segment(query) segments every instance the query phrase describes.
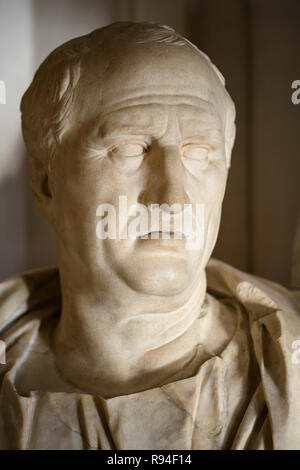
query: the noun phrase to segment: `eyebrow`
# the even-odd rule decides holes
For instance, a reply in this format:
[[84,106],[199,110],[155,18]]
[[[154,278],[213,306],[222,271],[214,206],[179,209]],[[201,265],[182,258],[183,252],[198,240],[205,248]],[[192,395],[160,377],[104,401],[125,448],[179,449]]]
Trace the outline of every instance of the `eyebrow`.
[[[102,115],[102,122],[98,124],[91,137],[92,142],[101,141],[120,136],[132,135],[139,136],[139,135],[148,136],[158,134],[158,129],[160,135],[156,135],[157,139],[164,135],[165,129],[155,123],[155,113],[150,113],[141,121],[141,114],[136,115],[134,112],[137,108],[143,108],[145,104],[141,105],[137,105],[124,108]],[[203,132],[209,133],[211,137],[216,139],[221,136],[221,132],[220,121],[217,114],[210,109],[194,107],[194,115],[180,121],[180,134],[188,134],[183,130],[186,125],[193,126],[194,129],[192,133],[195,138],[199,134],[199,138]],[[158,103],[152,103],[148,106],[165,106],[164,104]],[[215,128],[217,123],[217,129]],[[186,105],[190,107],[191,105]]]
[[116,119],[115,120],[111,120],[103,122],[99,127],[98,132],[98,136],[103,139],[116,136],[121,134],[136,135],[142,134],[146,135],[153,134],[154,126],[147,124],[143,125],[137,122],[136,124],[130,123],[121,122]]
[[[201,138],[209,136],[210,139],[216,141],[222,139],[223,133],[220,121],[217,119],[206,120],[192,119],[188,119],[183,122],[179,122],[180,133],[184,140],[190,137],[197,137],[197,136]],[[187,124],[187,129],[185,128]]]

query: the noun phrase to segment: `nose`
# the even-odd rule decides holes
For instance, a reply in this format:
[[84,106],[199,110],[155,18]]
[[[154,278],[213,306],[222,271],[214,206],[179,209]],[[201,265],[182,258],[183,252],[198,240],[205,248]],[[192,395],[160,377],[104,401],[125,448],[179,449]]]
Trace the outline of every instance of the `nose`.
[[149,161],[147,171],[146,185],[140,195],[139,202],[147,206],[154,204],[166,204],[171,207],[175,204],[180,204],[181,208],[172,207],[167,211],[171,213],[181,212],[184,203],[188,203],[188,198],[185,189],[185,174],[178,145],[165,145],[165,146],[157,148],[153,150],[154,156]]

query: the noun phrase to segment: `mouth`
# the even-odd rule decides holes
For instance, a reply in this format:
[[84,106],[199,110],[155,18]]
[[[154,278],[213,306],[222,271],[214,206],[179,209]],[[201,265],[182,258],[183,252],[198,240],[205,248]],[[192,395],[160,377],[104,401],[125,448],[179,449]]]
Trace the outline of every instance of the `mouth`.
[[186,240],[183,234],[180,232],[153,231],[137,238],[136,241],[137,242],[136,247],[138,249],[142,249],[143,253],[147,253],[151,255],[158,256],[183,256],[185,252],[185,244]]
[[182,232],[174,231],[152,231],[138,237],[138,239],[145,240],[158,240],[162,241],[169,240],[185,240],[185,236]]

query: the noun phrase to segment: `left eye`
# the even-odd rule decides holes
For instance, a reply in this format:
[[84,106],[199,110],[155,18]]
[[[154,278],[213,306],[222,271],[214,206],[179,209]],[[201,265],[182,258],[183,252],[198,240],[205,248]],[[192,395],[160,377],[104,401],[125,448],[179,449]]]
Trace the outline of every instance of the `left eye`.
[[208,159],[208,155],[209,151],[207,147],[199,145],[200,144],[188,144],[183,146],[182,151],[182,155],[186,158],[192,159],[195,160],[204,160]]
[[187,144],[183,146],[181,150],[182,156],[182,161],[184,165],[192,174],[197,173],[200,171],[205,171],[208,167],[210,162],[209,157],[209,148],[203,145],[197,144],[195,143]]
[[111,152],[115,156],[126,158],[135,157],[139,157],[143,156],[146,151],[146,147],[141,144],[135,143],[126,143],[117,146],[113,148]]

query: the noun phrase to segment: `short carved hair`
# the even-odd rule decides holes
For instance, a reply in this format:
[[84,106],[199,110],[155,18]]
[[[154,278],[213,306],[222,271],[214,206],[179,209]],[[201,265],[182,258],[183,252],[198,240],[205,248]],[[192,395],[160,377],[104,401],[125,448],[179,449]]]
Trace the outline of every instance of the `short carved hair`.
[[130,44],[155,43],[161,43],[172,46],[184,46],[195,49],[206,61],[213,70],[224,90],[227,107],[225,138],[225,146],[227,162],[229,167],[231,150],[234,142],[235,134],[235,107],[225,88],[225,81],[223,76],[207,56],[189,41],[168,26],[152,23],[118,22],[96,30],[87,35],[79,37],[67,42],[56,49],[45,59],[36,72],[32,82],[22,99],[21,106],[23,135],[27,148],[30,166],[33,160],[49,174],[51,173],[51,163],[57,147],[61,143],[67,127],[68,118],[70,114],[75,90],[80,78],[82,62],[83,57],[93,49],[105,49],[106,45],[111,46],[113,42]]

